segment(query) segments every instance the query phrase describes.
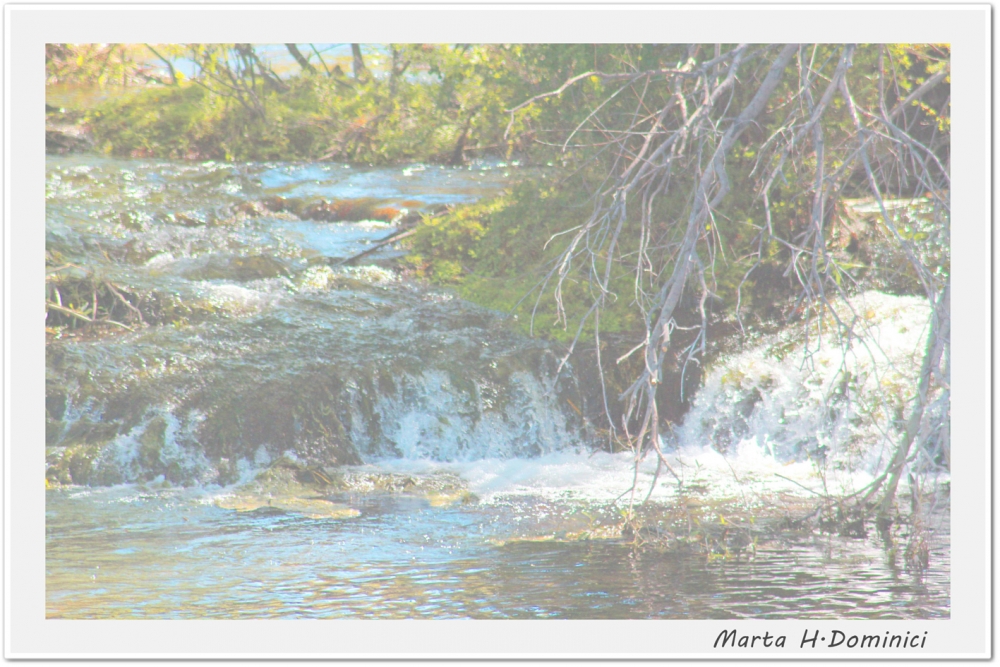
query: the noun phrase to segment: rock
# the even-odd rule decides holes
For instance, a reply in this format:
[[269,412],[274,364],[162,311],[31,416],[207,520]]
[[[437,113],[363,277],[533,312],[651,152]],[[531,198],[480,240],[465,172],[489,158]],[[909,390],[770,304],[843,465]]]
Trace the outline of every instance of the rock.
[[297,478],[301,468],[305,467],[283,457],[258,475],[255,480],[241,486],[231,495],[222,496],[215,501],[216,505],[222,508],[245,512],[266,508],[271,508],[315,518],[343,519],[356,517],[360,515],[358,511],[345,505],[333,502],[321,496],[323,490],[320,485],[304,483]]
[[93,148],[92,143],[80,129],[72,126],[46,126],[46,154],[64,154],[76,152],[83,152]]
[[267,213],[269,209],[263,202],[253,202],[247,201],[236,205],[233,209],[234,213],[238,215],[242,215],[246,217],[255,218]]
[[88,444],[75,444],[70,446],[52,448],[47,452],[46,461],[46,478],[51,482],[66,485],[72,484],[81,485],[86,485],[94,481],[94,462],[100,454],[102,448],[98,445]]
[[242,282],[288,275],[288,270],[284,263],[274,258],[266,256],[252,256],[246,257],[240,256],[222,257],[213,255],[191,263],[195,265],[180,270],[180,275],[189,280],[228,280]]
[[201,220],[191,215],[183,213],[177,213],[172,216],[175,223],[188,227],[204,226],[207,224],[206,221]]
[[234,510],[238,512],[246,512],[266,508],[276,509],[317,519],[345,519],[360,516],[360,511],[322,498],[306,498],[295,496],[278,496],[270,497],[262,495],[246,494],[237,494],[220,498],[215,502],[220,508]]
[[432,507],[447,507],[460,504],[463,505],[475,504],[479,502],[479,498],[470,491],[465,490],[449,493],[429,492],[426,497]]
[[294,199],[288,199],[278,196],[267,198],[260,202],[264,208],[273,213],[288,213],[297,214],[302,205],[301,201]]
[[374,200],[366,198],[328,201],[322,200],[307,205],[301,209],[300,216],[307,219],[328,222],[357,222],[367,220],[376,220],[386,222],[390,222],[400,215],[400,209],[380,205]]

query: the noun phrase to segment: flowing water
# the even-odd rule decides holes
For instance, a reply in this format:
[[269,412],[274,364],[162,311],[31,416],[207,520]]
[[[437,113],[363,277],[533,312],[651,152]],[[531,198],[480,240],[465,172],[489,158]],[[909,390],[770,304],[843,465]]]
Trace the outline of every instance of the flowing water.
[[[620,535],[621,502],[634,474],[629,454],[595,451],[596,433],[584,416],[597,409],[579,374],[544,343],[512,333],[500,316],[408,279],[393,267],[399,252],[388,245],[350,265],[337,263],[386,238],[419,211],[475,199],[500,188],[515,165],[365,169],[328,164],[198,164],[76,156],[47,159],[47,232],[50,272],[59,272],[59,298],[93,299],[106,280],[143,314],[146,327],[131,319],[96,336],[50,320],[47,371],[47,613],[52,618],[655,618],[932,618],[949,616],[949,525],[946,493],[927,512],[928,569],[908,568],[902,550],[877,538],[795,533],[724,553],[635,548]],[[704,521],[713,498],[728,498],[748,522],[774,500],[809,497],[802,487],[859,488],[885,455],[877,424],[860,423],[881,404],[859,400],[832,416],[816,402],[838,379],[763,353],[763,347],[733,357],[711,372],[676,440],[673,458],[688,490],[654,477],[655,461],[643,462],[638,475],[654,506],[684,506],[681,519],[664,525],[676,533]],[[855,361],[852,384],[862,388],[874,377],[904,381],[921,339],[923,303],[872,293],[857,303],[882,330],[879,350]],[[303,206],[362,200],[368,213],[342,221],[310,219]],[[843,366],[849,354],[835,351],[812,356],[820,367]],[[821,449],[833,465],[824,472],[808,461]]]

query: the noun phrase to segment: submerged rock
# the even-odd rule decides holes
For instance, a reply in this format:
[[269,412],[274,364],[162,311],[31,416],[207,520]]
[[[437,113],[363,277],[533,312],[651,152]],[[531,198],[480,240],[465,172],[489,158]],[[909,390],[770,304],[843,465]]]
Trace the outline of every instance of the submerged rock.
[[253,256],[240,256],[222,257],[215,255],[211,255],[206,258],[198,260],[185,260],[186,266],[179,271],[180,275],[189,280],[203,281],[208,280],[225,280],[241,282],[285,276],[289,274],[288,269],[284,263],[277,259],[263,255]]
[[317,519],[346,519],[360,516],[360,511],[322,498],[306,498],[295,496],[282,496],[268,497],[250,494],[238,494],[217,499],[216,504],[219,508],[234,510],[238,512],[246,512],[266,508],[276,509]]
[[360,511],[325,498],[322,485],[300,481],[301,471],[294,468],[289,460],[283,459],[275,465],[259,474],[253,481],[238,487],[234,493],[217,498],[215,504],[221,508],[245,512],[267,508],[271,508],[315,518],[345,519],[360,516]]
[[219,507],[241,511],[271,508],[322,518],[348,518],[359,515],[358,511],[329,499],[336,494],[398,494],[425,499],[433,508],[478,502],[478,498],[468,490],[460,477],[446,473],[435,473],[428,475],[410,475],[377,471],[338,469],[304,464],[287,457],[281,457],[252,481],[237,487],[232,494],[221,497],[215,502]]

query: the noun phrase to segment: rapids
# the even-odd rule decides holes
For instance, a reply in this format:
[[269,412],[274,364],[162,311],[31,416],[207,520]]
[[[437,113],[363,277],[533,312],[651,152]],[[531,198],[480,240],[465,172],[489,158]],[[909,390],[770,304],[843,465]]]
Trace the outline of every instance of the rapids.
[[[392,169],[366,169],[334,164],[216,164],[51,156],[47,159],[47,252],[67,288],[87,275],[124,289],[147,324],[86,336],[50,316],[46,363],[47,613],[52,618],[422,617],[525,618],[927,618],[949,616],[949,549],[947,502],[930,510],[931,568],[913,572],[877,539],[801,534],[738,558],[634,553],[620,536],[621,499],[636,476],[653,503],[683,507],[679,525],[714,520],[714,501],[734,502],[749,523],[775,498],[800,500],[832,486],[848,491],[867,484],[886,456],[894,388],[909,380],[924,341],[927,306],[917,299],[866,292],[853,305],[879,345],[865,349],[818,348],[803,366],[804,340],[789,336],[759,342],[716,363],[668,445],[683,488],[644,460],[635,471],[630,453],[608,453],[586,415],[598,411],[572,364],[559,369],[557,350],[506,328],[503,316],[408,279],[394,267],[400,252],[389,245],[351,265],[339,264],[399,230],[409,216],[496,192],[517,165],[481,164],[462,169],[417,165]],[[304,212],[346,211],[342,201],[363,202],[371,219],[325,220]],[[831,392],[844,396],[835,415],[825,407]]]

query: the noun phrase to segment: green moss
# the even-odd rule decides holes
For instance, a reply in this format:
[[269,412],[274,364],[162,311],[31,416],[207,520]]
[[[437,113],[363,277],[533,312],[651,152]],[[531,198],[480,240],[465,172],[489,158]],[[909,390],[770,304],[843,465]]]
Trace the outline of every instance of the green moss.
[[46,452],[46,478],[49,482],[57,484],[69,484],[86,485],[92,481],[94,472],[93,462],[99,457],[102,449],[100,445],[84,444],[76,444],[66,447],[52,448]]
[[[412,240],[406,261],[416,274],[438,284],[452,286],[463,298],[492,309],[511,314],[511,320],[515,327],[553,340],[570,341],[576,334],[580,318],[586,314],[598,293],[583,280],[570,278],[563,286],[562,297],[568,323],[556,323],[556,304],[550,288],[541,291],[540,286],[569,239],[569,235],[553,236],[579,224],[588,215],[586,191],[581,187],[553,187],[544,178],[520,183],[498,196],[469,205],[459,207],[442,216],[424,218]],[[602,332],[631,331],[641,327],[641,322],[624,299],[611,299],[601,313]],[[628,270],[616,265],[612,272],[612,285],[627,292]],[[594,322],[591,317],[584,326],[584,334],[592,337]]]

